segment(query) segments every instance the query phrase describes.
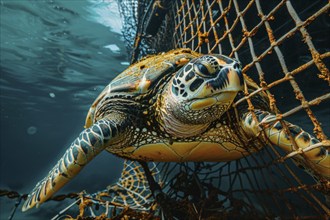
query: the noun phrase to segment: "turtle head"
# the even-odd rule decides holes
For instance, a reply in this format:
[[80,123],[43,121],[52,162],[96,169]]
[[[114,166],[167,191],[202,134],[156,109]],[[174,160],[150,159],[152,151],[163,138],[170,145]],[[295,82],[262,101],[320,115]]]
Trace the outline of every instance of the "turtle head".
[[227,111],[239,91],[243,90],[243,77],[240,65],[238,61],[222,55],[215,54],[213,55],[206,55],[193,59],[184,66],[175,74],[170,83],[168,92],[171,101],[168,106],[176,118],[185,123],[196,124],[207,123],[218,119],[223,113]]

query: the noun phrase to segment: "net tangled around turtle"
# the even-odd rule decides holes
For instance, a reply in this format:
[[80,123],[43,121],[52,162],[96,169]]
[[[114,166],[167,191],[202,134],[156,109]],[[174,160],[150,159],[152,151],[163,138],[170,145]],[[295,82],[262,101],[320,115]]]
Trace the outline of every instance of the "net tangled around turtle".
[[156,0],[118,0],[124,24],[123,33],[132,63],[146,55],[183,47],[202,53],[221,53],[235,58],[243,64],[243,72],[261,87],[250,95],[247,91],[245,97],[237,101],[234,105],[247,100],[251,111],[254,107],[248,99],[262,91],[267,91],[271,106],[277,115],[276,120],[286,119],[300,125],[306,130],[314,134],[321,143],[313,145],[301,151],[297,149],[287,154],[271,144],[260,151],[236,161],[221,163],[167,163],[149,164],[150,175],[160,186],[166,197],[158,198],[159,203],[155,203],[141,164],[127,161],[120,180],[109,188],[91,195],[80,194],[78,200],[80,211],[79,219],[157,219],[173,217],[179,219],[231,219],[235,218],[246,219],[325,219],[330,216],[329,199],[330,183],[326,181],[318,183],[310,176],[293,164],[291,157],[322,146],[329,148],[330,142],[325,133],[329,133],[330,127],[328,102],[330,98],[330,81],[329,64],[330,56],[328,34],[330,23],[328,12],[330,7],[329,1],[274,0],[270,1],[252,0],[178,0],[174,1]]

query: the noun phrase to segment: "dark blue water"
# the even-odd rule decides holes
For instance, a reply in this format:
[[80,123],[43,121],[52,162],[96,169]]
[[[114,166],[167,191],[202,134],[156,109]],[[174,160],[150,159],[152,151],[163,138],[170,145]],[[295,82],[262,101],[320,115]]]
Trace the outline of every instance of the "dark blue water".
[[[29,192],[40,179],[46,174],[59,158],[75,137],[83,128],[85,117],[90,105],[108,82],[115,76],[127,67],[127,57],[120,31],[121,23],[117,5],[112,1],[48,0],[29,1],[1,0],[1,79],[0,83],[1,95],[1,162],[0,188],[13,190],[23,193]],[[84,189],[91,192],[104,188],[118,177],[122,166],[122,160],[116,158],[108,153],[103,153],[95,160],[72,182],[63,189],[60,193],[78,192]],[[39,209],[22,214],[19,209],[15,215],[16,219],[51,219],[61,208],[59,207],[54,211],[48,209],[46,204]],[[16,200],[0,197],[0,219],[7,219]],[[59,203],[52,203],[55,207]]]

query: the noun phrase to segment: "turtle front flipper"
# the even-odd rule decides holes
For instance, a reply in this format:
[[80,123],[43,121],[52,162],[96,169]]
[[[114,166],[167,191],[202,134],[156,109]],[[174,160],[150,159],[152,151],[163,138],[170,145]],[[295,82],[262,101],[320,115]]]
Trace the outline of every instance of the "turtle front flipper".
[[74,177],[79,173],[82,168],[103,150],[110,145],[111,145],[114,139],[119,136],[120,126],[123,124],[118,122],[118,120],[101,119],[89,128],[86,129],[80,133],[79,137],[75,139],[75,140],[67,150],[62,157],[44,179],[37,183],[35,187],[29,195],[22,208],[23,212],[35,206],[37,207],[48,199]]
[[[275,120],[276,116],[266,111],[255,110],[256,121],[251,113],[247,113],[243,118],[243,129],[249,134],[255,136],[259,135],[261,130],[263,130],[266,137],[273,144],[278,146],[288,153],[287,158],[292,156],[296,164],[300,165],[319,180],[319,177],[330,180],[330,155],[324,146],[314,137],[299,127],[283,120],[281,121]],[[282,124],[283,122],[290,132],[286,132]],[[293,145],[295,141],[296,146]],[[291,141],[289,134],[292,138]]]

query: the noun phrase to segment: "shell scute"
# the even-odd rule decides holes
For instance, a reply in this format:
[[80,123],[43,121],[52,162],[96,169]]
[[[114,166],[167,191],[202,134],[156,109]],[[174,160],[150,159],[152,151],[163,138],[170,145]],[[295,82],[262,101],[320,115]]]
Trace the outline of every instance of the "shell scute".
[[109,83],[96,99],[91,106],[87,115],[86,120],[85,127],[90,127],[93,123],[95,110],[97,106],[101,101],[103,99],[117,93],[126,94],[131,96],[135,96],[146,93],[156,85],[162,79],[169,74],[173,74],[180,68],[192,59],[197,58],[200,54],[189,49],[177,49],[161,54],[148,56],[130,66]]
[[116,92],[127,92],[133,94],[141,94],[146,92],[150,89],[163,77],[168,74],[174,73],[181,67],[192,59],[198,56],[199,54],[187,49],[181,49],[179,50],[174,50],[160,55],[150,56],[132,65],[115,78],[109,85],[109,89],[111,93]]

